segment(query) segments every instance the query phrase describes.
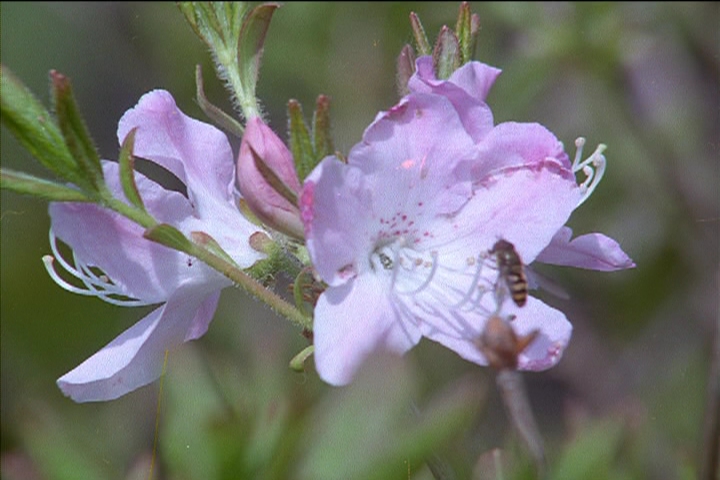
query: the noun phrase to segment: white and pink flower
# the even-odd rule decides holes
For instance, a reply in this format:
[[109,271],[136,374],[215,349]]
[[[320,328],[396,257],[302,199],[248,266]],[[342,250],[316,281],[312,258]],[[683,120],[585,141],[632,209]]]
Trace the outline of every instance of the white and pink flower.
[[[530,296],[522,309],[511,302],[498,301],[495,288],[499,271],[487,254],[500,237],[511,242],[526,265],[538,261],[601,270],[615,270],[635,266],[614,240],[597,233],[570,240],[571,231],[564,226],[574,209],[588,197],[603,174],[605,161],[601,146],[587,161],[571,164],[561,142],[542,125],[510,122],[494,126],[492,114],[484,99],[500,71],[478,62],[467,63],[447,80],[435,79],[430,56],[417,59],[417,71],[408,84],[411,92],[390,110],[380,113],[351,151],[346,164],[336,157],[326,157],[307,178],[299,200],[307,247],[317,272],[329,286],[316,303],[314,323],[315,360],[319,374],[327,383],[348,384],[362,361],[378,347],[403,354],[425,337],[444,345],[473,363],[488,365],[476,343],[489,317],[498,314],[511,319],[518,336],[540,331],[534,341],[518,357],[519,370],[543,370],[556,365],[570,339],[572,327],[563,313]],[[582,171],[588,177],[578,186],[575,172]]]

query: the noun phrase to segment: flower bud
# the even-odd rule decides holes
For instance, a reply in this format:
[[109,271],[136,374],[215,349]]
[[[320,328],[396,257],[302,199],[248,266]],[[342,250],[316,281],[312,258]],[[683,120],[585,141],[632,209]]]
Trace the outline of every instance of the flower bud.
[[292,154],[278,136],[257,116],[248,120],[242,140],[237,165],[237,176],[239,189],[251,211],[266,225],[279,231],[297,238],[303,238],[303,227],[297,204],[297,200],[300,184],[294,168]]

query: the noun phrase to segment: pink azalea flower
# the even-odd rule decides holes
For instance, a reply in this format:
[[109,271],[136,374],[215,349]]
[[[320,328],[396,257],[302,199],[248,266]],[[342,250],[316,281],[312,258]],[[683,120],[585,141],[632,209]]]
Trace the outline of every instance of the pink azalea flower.
[[[598,233],[569,240],[570,231],[564,225],[575,208],[592,192],[605,167],[601,147],[587,161],[571,164],[561,144],[550,131],[538,124],[504,123],[493,127],[492,114],[484,99],[500,71],[475,61],[465,65],[444,82],[434,77],[430,57],[421,57],[409,85],[411,92],[389,111],[380,113],[364,133],[363,140],[350,151],[347,165],[334,157],[325,158],[304,182],[300,203],[308,250],[317,272],[329,286],[317,301],[314,322],[315,361],[320,377],[335,385],[347,384],[362,361],[378,347],[403,354],[425,337],[445,345],[467,360],[482,365],[489,364],[476,344],[489,317],[497,314],[509,319],[519,337],[538,330],[536,338],[518,357],[519,370],[545,370],[558,362],[570,338],[572,327],[563,313],[530,296],[523,307],[497,297],[498,267],[488,253],[500,238],[511,241],[525,265],[537,260],[601,270],[627,268],[634,265],[614,241]],[[589,177],[579,185],[574,174],[581,170]]]
[[[232,284],[230,280],[193,257],[142,238],[144,228],[121,216],[91,203],[50,203],[51,244],[57,261],[86,286],[82,289],[69,285],[57,275],[51,265],[52,257],[46,257],[46,265],[52,277],[63,287],[74,292],[98,297],[112,303],[128,306],[162,304],[73,370],[58,379],[58,385],[64,393],[79,402],[108,400],[116,398],[159,378],[166,351],[204,334],[214,314],[221,289]],[[159,221],[173,225],[184,233],[202,231],[212,236],[240,267],[246,268],[263,256],[249,247],[248,238],[257,229],[241,215],[236,207],[233,152],[225,135],[214,127],[188,117],[181,112],[168,92],[157,89],[143,96],[136,107],[126,112],[119,123],[118,136],[120,143],[133,128],[137,128],[134,155],[151,161],[173,173],[186,186],[187,196],[165,188],[137,172],[136,183],[147,210]],[[117,162],[102,161],[106,182],[116,197],[124,198],[119,180]],[[57,237],[74,250],[72,263],[63,259],[56,246]]]

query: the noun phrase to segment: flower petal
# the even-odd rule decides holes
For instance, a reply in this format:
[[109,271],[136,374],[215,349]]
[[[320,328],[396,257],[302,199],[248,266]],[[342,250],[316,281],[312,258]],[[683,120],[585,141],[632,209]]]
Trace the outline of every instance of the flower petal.
[[635,263],[628,257],[615,240],[600,233],[582,235],[572,240],[572,229],[563,226],[556,234],[548,246],[537,256],[536,261],[545,263],[589,269],[603,271],[612,271],[636,267]]
[[350,382],[355,372],[363,361],[373,350],[380,348],[401,354],[413,347],[420,340],[420,332],[413,323],[401,321],[389,298],[390,286],[388,280],[365,274],[340,287],[331,287],[321,295],[316,306],[314,326],[315,362],[318,373],[323,380],[334,385],[342,385]]
[[541,125],[536,123],[526,123],[506,122],[498,125],[488,134],[478,146],[479,152],[479,161],[469,167],[472,172],[472,178],[479,182],[486,176],[498,169],[507,167],[528,166],[550,159],[554,159],[566,169],[571,170],[571,164],[562,144],[551,132]]
[[[536,330],[540,332],[533,341],[518,357],[520,370],[545,370],[555,365],[560,359],[571,337],[572,327],[563,313],[530,296],[525,306],[521,308],[508,304],[504,309],[503,316],[515,315],[515,319],[510,322],[517,336],[525,336]],[[477,343],[489,316],[478,310],[463,312],[458,310],[446,311],[440,309],[432,314],[425,312],[420,319],[424,336],[449,348],[467,360],[480,365],[488,365],[487,361],[479,349]],[[415,312],[420,311],[414,307]]]
[[135,107],[127,111],[120,120],[118,130],[118,137],[120,144],[132,128],[138,128],[135,139],[134,155],[151,160],[173,173],[186,185],[191,202],[202,212],[204,208],[204,197],[212,196],[231,202],[234,182],[234,160],[232,150],[225,134],[213,126],[188,117],[179,110],[171,94],[163,90],[154,90],[144,95]]
[[222,132],[213,126],[188,117],[178,109],[172,96],[167,91],[155,90],[144,95],[135,107],[124,114],[119,123],[118,137],[121,142],[132,128],[137,128],[133,155],[151,160],[167,169],[185,183],[193,214],[183,232],[200,231],[207,233],[243,268],[249,267],[264,256],[249,246],[247,239],[259,229],[242,216],[236,207],[234,194],[235,174],[233,153],[227,138]]
[[334,157],[329,157],[322,161],[307,178],[300,199],[301,213],[305,229],[306,244],[318,273],[331,286],[341,285],[356,275],[358,267],[356,263],[359,255],[371,249],[371,234],[364,218],[357,213],[362,211],[365,216],[371,207],[370,193],[359,170],[355,167],[344,164]]
[[[230,281],[200,262],[195,261],[185,254],[143,238],[144,228],[120,215],[94,204],[84,203],[64,203],[52,202],[49,207],[53,233],[72,248],[74,255],[86,265],[100,268],[125,295],[151,303],[166,301],[179,285],[192,280],[196,283],[211,282],[219,288],[229,285]],[[195,222],[191,215],[191,208],[186,198],[179,193],[166,190],[140,174],[136,174],[136,183],[147,208],[159,221],[181,226],[189,221]],[[108,185],[115,195],[121,195],[117,163],[112,162],[102,162]]]
[[433,230],[433,234],[424,248],[437,250],[443,255],[438,260],[442,263],[446,261],[443,257],[454,258],[464,261],[490,249],[498,239],[503,238],[514,244],[516,250],[526,264],[531,263],[537,255],[550,241],[557,230],[566,222],[580,198],[580,192],[571,173],[551,159],[533,165],[496,171],[494,175],[486,177],[476,190],[474,196],[457,215],[443,219],[438,219],[438,224]]
[[483,138],[493,127],[493,114],[485,102],[486,97],[491,87],[501,71],[493,67],[477,62],[469,62],[454,72],[448,80],[440,80],[435,77],[432,56],[423,56],[416,60],[416,72],[409,81],[408,86],[412,92],[421,93],[431,93],[445,97],[450,101],[457,112],[465,129],[475,142],[480,142]]
[[207,291],[192,287],[180,288],[166,304],[153,311],[77,367],[60,378],[57,382],[62,392],[77,402],[104,401],[114,399],[152,382],[160,376],[166,352],[181,344],[187,338],[194,338],[199,331],[192,333],[193,325],[206,325],[214,313],[218,298],[217,295],[207,295]]

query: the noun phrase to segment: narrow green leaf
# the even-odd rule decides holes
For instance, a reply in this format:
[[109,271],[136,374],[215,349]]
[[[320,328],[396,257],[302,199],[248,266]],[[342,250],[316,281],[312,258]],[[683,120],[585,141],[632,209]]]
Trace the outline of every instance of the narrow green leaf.
[[310,345],[301,351],[297,355],[293,357],[289,363],[289,367],[294,371],[299,372],[303,372],[305,368],[304,365],[307,359],[313,354],[314,350],[314,345]]
[[469,3],[465,1],[461,3],[458,15],[455,32],[457,36],[459,44],[461,57],[461,64],[464,64],[471,60],[472,47],[472,43],[474,39],[472,35],[471,15]]
[[67,186],[43,179],[27,174],[6,169],[0,169],[0,188],[14,191],[17,193],[30,195],[42,198],[49,201],[78,202],[88,202],[93,201],[81,191]]
[[296,171],[301,182],[302,182],[315,166],[315,158],[312,143],[308,129],[303,118],[302,106],[295,100],[288,101],[288,113],[289,125],[290,149],[293,155]]
[[135,138],[137,127],[129,132],[123,141],[119,155],[119,171],[120,179],[124,194],[131,204],[144,211],[146,211],[135,181],[134,159],[133,154]]
[[199,64],[196,67],[196,99],[201,109],[209,118],[226,131],[234,135],[238,138],[242,137],[244,130],[243,126],[235,119],[210,102],[207,98],[204,91],[204,85],[202,77],[202,70]]
[[73,94],[70,80],[64,75],[52,69],[50,74],[54,104],[58,124],[68,147],[85,177],[90,180],[97,191],[104,183],[104,179],[99,155],[79,110]]
[[238,39],[237,50],[238,54],[237,60],[240,71],[240,79],[247,98],[255,98],[255,88],[259,73],[265,38],[273,13],[279,6],[278,4],[266,3],[253,8],[244,19]]
[[438,37],[433,53],[433,65],[438,79],[446,79],[450,77],[454,71],[458,69],[461,65],[460,54],[460,50],[457,36],[447,26],[443,26]]
[[330,98],[325,95],[319,95],[316,102],[316,107],[313,118],[313,145],[315,164],[319,163],[323,158],[334,153],[334,147],[331,134],[330,110]]
[[205,232],[199,231],[192,231],[190,235],[192,240],[199,245],[205,248],[215,255],[223,259],[235,267],[239,268],[229,254],[225,252],[216,240],[211,236]]
[[143,237],[174,249],[187,253],[192,253],[193,244],[178,230],[174,227],[168,224],[158,224],[144,231]]
[[85,189],[91,187],[90,183],[81,176],[77,163],[68,149],[62,134],[49,113],[20,80],[16,78],[6,66],[0,65],[0,110],[2,122],[18,140],[22,146],[42,164],[60,177]]
[[421,23],[419,18],[415,12],[410,12],[410,20],[411,26],[416,43],[417,49],[420,55],[420,56],[429,55],[433,52],[432,51],[429,40]]

